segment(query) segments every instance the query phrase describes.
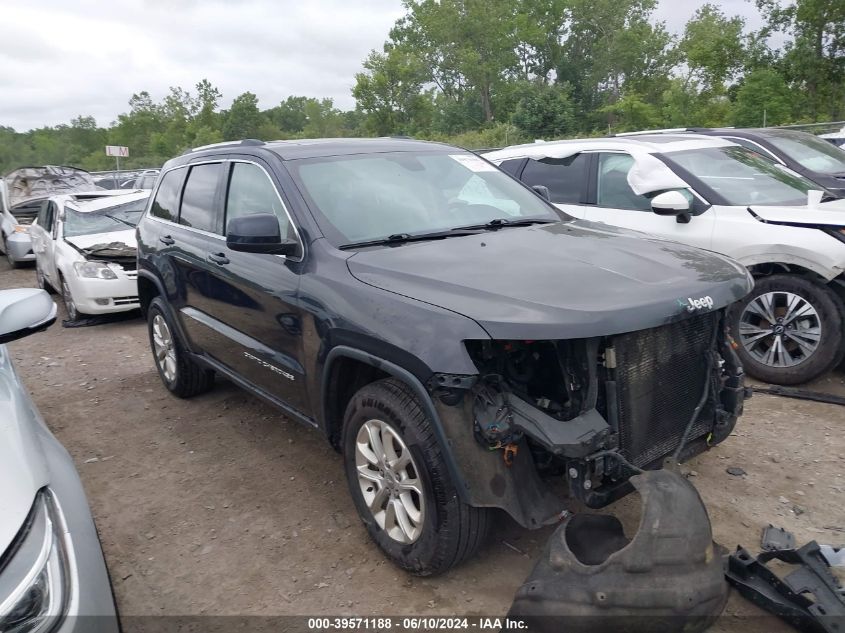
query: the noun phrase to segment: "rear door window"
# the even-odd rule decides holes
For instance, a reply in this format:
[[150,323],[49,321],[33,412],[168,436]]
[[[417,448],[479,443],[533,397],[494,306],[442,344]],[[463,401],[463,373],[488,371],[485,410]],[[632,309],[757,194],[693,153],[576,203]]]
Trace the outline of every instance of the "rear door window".
[[216,194],[222,167],[222,163],[210,163],[192,166],[188,175],[182,197],[178,223],[185,226],[204,231],[221,233],[217,220],[218,216],[215,204]]
[[588,156],[584,154],[577,154],[563,159],[543,158],[538,160],[530,159],[523,170],[522,179],[529,186],[541,185],[548,188],[550,195],[551,202],[556,203],[579,204],[582,200],[588,172]]
[[165,174],[157,191],[156,196],[151,207],[150,214],[155,217],[170,221],[175,222],[178,216],[179,200],[183,183],[187,170],[183,168],[179,168],[170,171]]

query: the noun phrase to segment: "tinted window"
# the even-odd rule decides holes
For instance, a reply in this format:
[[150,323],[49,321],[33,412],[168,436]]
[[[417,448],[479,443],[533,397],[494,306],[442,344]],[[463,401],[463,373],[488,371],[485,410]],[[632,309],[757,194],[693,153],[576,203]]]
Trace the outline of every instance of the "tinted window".
[[524,159],[512,159],[506,160],[499,164],[499,168],[511,175],[516,176],[517,172],[522,164]]
[[634,162],[632,157],[627,154],[604,153],[600,155],[599,160],[597,192],[597,205],[601,207],[620,209],[651,211],[650,201],[644,196],[635,194],[628,182],[628,174]]
[[574,156],[561,159],[544,158],[539,160],[529,160],[523,172],[522,179],[528,186],[541,185],[546,186],[549,190],[551,201],[555,203],[564,203],[577,204],[581,202],[582,187],[586,181],[588,157],[582,153]]
[[183,181],[186,173],[186,169],[176,169],[166,173],[158,190],[150,212],[152,216],[175,222],[178,215],[178,210],[179,198]]
[[184,189],[179,217],[180,224],[197,229],[212,232],[216,232],[216,215],[214,205],[214,199],[219,177],[222,167],[220,163],[193,166],[190,171]]
[[261,168],[255,165],[247,163],[234,163],[232,167],[226,204],[226,224],[233,218],[258,213],[272,213],[276,215],[280,224],[280,235],[285,236],[293,236],[289,221],[273,183]]

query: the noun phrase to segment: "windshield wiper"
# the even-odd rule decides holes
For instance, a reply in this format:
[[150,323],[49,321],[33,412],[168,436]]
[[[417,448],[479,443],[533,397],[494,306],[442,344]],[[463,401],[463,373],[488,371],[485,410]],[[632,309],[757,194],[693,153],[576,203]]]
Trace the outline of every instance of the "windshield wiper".
[[828,191],[825,191],[820,201],[820,202],[824,203],[825,202],[829,202],[843,199],[843,196],[838,195]]
[[537,224],[545,224],[557,222],[558,220],[546,218],[521,218],[517,219],[503,218],[497,218],[481,224],[464,226],[458,227],[453,230],[477,230],[496,229],[506,227],[527,226]]
[[466,235],[475,235],[480,232],[477,230],[471,230],[471,227],[462,227],[458,229],[417,234],[399,233],[383,238],[345,244],[338,247],[343,250],[381,245],[395,245],[412,242],[433,240]]

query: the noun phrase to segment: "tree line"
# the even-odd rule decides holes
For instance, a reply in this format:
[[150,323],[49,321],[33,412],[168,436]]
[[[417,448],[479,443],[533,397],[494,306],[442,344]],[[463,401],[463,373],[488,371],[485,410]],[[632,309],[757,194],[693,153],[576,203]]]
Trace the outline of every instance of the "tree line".
[[[369,53],[351,91],[357,106],[348,112],[335,107],[332,100],[293,95],[264,111],[250,91],[237,96],[228,109],[220,109],[221,92],[204,78],[191,91],[175,87],[158,103],[145,90],[131,96],[128,111],[103,128],[90,116],[77,116],[68,124],[20,132],[0,126],[0,171],[26,164],[70,164],[93,170],[111,168],[112,160],[104,155],[104,144],[130,146],[126,167],[156,166],[188,147],[241,138],[277,139],[342,136],[403,135],[450,142],[472,148],[501,146],[541,138],[555,138],[662,127],[711,126],[754,126],[836,120],[845,117],[845,3],[841,0],[753,0],[764,19],[763,27],[751,31],[740,16],[728,16],[715,4],[702,4],[688,20],[682,33],[673,36],[654,16],[657,0],[403,0],[405,14],[396,22],[382,48]],[[773,38],[785,42],[781,47],[770,46]]]

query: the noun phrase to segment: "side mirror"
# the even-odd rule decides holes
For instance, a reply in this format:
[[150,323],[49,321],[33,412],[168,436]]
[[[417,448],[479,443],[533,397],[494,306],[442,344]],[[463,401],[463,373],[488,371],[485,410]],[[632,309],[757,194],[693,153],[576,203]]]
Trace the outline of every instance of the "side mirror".
[[673,190],[663,192],[654,196],[651,201],[652,210],[655,214],[665,216],[676,216],[678,223],[688,223],[691,217],[690,213],[691,205],[687,197],[683,195],[680,191]]
[[231,219],[228,223],[226,234],[226,244],[229,249],[234,251],[267,254],[290,255],[296,255],[300,245],[297,241],[281,237],[278,218],[274,213],[256,213]]
[[32,288],[0,290],[0,344],[4,344],[43,330],[50,326],[56,319],[57,307],[46,291]]
[[550,197],[550,193],[548,187],[541,185],[533,185],[531,188],[539,195],[547,201],[551,203]]

